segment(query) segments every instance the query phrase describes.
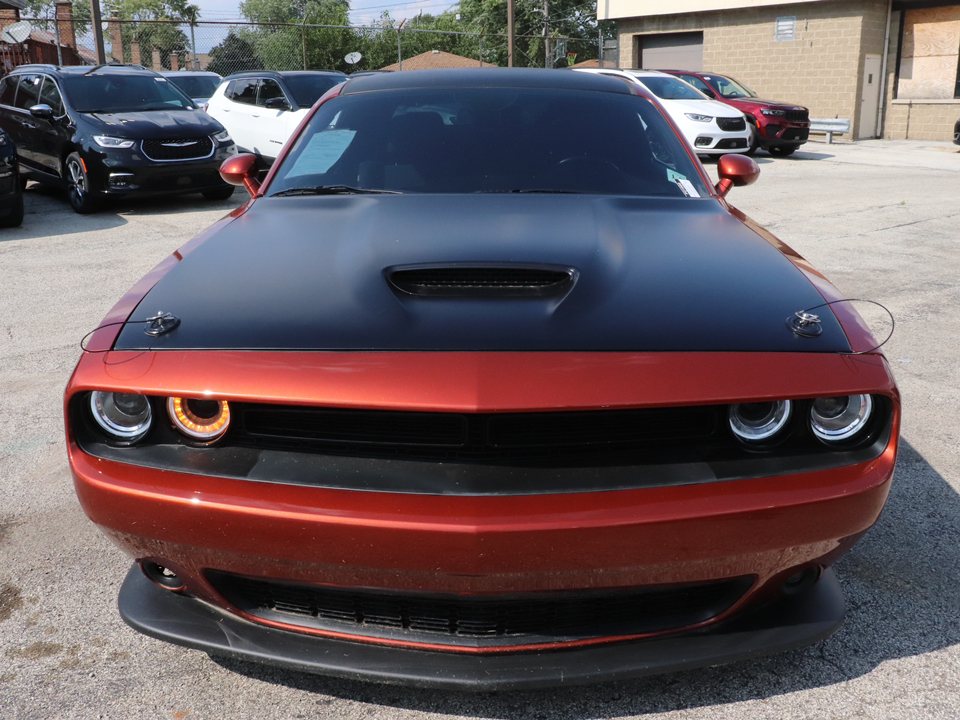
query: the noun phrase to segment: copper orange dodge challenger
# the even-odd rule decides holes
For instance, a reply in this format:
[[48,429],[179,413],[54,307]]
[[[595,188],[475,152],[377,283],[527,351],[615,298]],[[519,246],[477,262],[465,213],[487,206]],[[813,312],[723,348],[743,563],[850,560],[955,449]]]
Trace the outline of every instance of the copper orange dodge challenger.
[[349,80],[322,96],[264,178],[256,156],[234,155],[220,170],[226,181],[247,188],[250,200],[176,252],[136,284],[88,338],[65,395],[67,442],[77,494],[86,513],[134,562],[119,594],[120,613],[133,628],[156,638],[207,652],[317,673],[424,686],[482,690],[592,682],[729,662],[810,644],[831,634],[844,619],[844,598],[830,566],[876,522],[891,486],[901,403],[889,368],[867,326],[834,286],[792,250],[726,203],[728,190],[755,181],[758,166],[747,156],[722,156],[715,185],[653,96],[616,78],[557,71],[473,69],[369,75]]

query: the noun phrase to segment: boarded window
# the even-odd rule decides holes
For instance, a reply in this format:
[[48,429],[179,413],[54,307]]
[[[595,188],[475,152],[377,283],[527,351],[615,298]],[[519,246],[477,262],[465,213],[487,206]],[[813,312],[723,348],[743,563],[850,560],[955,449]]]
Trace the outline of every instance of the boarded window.
[[905,11],[897,93],[898,99],[950,99],[958,96],[958,63],[960,59],[960,6],[911,9]]

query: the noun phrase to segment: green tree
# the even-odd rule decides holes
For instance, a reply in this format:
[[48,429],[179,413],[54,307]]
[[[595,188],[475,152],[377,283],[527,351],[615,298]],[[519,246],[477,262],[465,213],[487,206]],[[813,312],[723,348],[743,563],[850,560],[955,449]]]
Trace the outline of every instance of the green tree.
[[263,64],[253,47],[248,41],[233,31],[230,31],[223,41],[210,51],[210,62],[207,69],[225,76],[232,73],[250,70],[258,70],[263,68]]
[[[25,7],[21,12],[22,17],[34,19],[52,19],[56,17],[55,0],[27,0]],[[77,36],[83,35],[90,29],[91,7],[89,3],[81,0],[72,6],[72,13],[74,20],[75,32]],[[46,29],[53,32],[53,23],[44,23]]]
[[[177,55],[181,68],[186,60],[188,39],[179,24],[193,22],[199,18],[199,7],[188,3],[187,0],[110,0],[107,8],[107,15],[134,22],[121,24],[125,62],[132,61],[130,42],[139,43],[142,61],[148,61],[155,47],[159,51],[161,63],[167,69],[172,69],[171,56]],[[144,22],[168,19],[169,23]]]

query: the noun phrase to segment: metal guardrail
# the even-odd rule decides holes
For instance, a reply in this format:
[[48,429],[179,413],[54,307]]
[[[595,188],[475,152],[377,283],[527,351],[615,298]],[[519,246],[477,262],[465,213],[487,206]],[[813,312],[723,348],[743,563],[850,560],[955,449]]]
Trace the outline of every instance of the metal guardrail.
[[831,144],[833,139],[833,134],[849,134],[851,130],[851,119],[830,118],[824,119],[816,119],[810,118],[810,132],[825,133],[827,144]]

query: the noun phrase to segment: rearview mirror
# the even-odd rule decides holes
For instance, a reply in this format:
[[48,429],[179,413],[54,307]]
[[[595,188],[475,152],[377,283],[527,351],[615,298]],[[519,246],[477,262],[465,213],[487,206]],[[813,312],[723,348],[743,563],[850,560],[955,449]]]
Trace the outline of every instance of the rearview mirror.
[[257,176],[258,172],[258,160],[255,154],[243,153],[231,157],[224,161],[219,170],[221,176],[226,183],[237,186],[243,186],[252,197],[256,197],[260,187],[260,182]]
[[733,186],[743,186],[751,184],[757,180],[760,172],[759,166],[752,158],[738,154],[727,154],[720,157],[717,163],[718,174],[720,179],[715,188],[720,197],[724,197]]

